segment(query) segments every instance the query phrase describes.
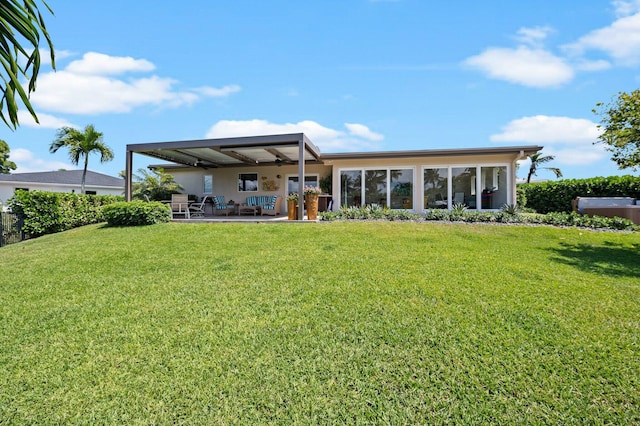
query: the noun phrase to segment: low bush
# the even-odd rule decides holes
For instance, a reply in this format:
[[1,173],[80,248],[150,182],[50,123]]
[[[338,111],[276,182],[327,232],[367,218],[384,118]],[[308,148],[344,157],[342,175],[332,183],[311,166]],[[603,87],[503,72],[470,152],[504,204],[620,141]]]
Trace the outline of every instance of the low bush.
[[478,223],[541,224],[560,226],[581,227],[597,229],[603,229],[639,231],[640,227],[627,219],[616,217],[612,218],[596,216],[592,217],[575,213],[554,212],[546,214],[520,212],[515,206],[506,206],[502,211],[476,211],[458,206],[452,210],[436,209],[428,210],[424,214],[403,210],[385,209],[373,206],[360,208],[354,207],[343,208],[337,211],[323,212],[319,214],[321,220],[325,221],[348,220],[360,220],[421,221],[440,221]]
[[108,205],[103,207],[102,212],[107,222],[111,226],[136,226],[149,225],[167,222],[171,221],[171,210],[169,205],[159,202],[153,202],[133,201],[131,202],[120,202]]
[[24,221],[23,230],[26,236],[31,238],[62,231],[94,223],[103,222],[102,206],[122,200],[122,196],[89,195],[70,193],[39,191],[31,191],[17,190],[9,202],[10,209],[16,214],[22,217]]

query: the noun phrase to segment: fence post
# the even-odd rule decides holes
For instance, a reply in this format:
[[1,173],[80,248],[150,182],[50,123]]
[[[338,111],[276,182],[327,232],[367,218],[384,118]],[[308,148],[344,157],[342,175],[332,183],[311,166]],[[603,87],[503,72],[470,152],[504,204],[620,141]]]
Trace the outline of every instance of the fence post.
[[4,246],[3,245],[3,232],[4,218],[4,214],[1,210],[0,212],[0,247]]

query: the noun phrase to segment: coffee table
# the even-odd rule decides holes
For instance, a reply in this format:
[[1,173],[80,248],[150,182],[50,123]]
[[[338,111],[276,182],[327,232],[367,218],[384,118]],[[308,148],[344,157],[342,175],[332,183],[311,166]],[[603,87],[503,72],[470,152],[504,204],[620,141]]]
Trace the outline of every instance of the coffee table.
[[238,209],[238,215],[245,214],[252,214],[256,216],[260,208],[259,206],[255,206],[241,205]]

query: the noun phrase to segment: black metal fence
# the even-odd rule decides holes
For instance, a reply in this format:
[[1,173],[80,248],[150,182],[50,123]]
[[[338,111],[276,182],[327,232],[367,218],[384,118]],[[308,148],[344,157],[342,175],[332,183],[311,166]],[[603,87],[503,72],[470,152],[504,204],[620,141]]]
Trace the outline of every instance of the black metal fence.
[[16,243],[24,240],[24,234],[22,229],[23,225],[23,218],[13,213],[0,212],[0,247],[10,244]]

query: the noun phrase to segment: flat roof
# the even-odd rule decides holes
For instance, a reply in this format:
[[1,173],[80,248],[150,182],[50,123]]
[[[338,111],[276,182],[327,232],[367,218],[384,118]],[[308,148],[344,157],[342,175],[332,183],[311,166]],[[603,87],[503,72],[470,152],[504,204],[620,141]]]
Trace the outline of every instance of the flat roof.
[[543,149],[542,146],[530,146],[485,147],[477,148],[434,149],[419,150],[385,151],[333,153],[327,153],[322,155],[322,160],[357,159],[386,158],[424,157],[445,156],[485,155],[498,154],[517,154],[521,152],[525,155],[530,155]]
[[302,133],[209,139],[133,144],[127,145],[127,152],[132,152],[191,167],[236,167],[246,165],[264,165],[295,164],[300,161],[322,163],[329,160],[403,158],[410,157],[456,156],[510,154],[527,156],[542,150],[542,146],[533,145],[523,146],[413,150],[330,153],[321,154],[319,149]]
[[230,167],[248,165],[294,164],[303,158],[305,162],[321,162],[320,150],[302,132],[293,134],[287,134],[225,138],[132,144],[127,145],[127,152],[137,153],[179,164],[195,167]]

